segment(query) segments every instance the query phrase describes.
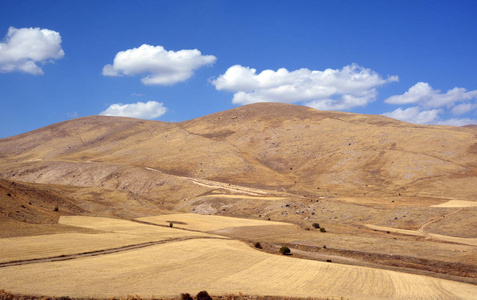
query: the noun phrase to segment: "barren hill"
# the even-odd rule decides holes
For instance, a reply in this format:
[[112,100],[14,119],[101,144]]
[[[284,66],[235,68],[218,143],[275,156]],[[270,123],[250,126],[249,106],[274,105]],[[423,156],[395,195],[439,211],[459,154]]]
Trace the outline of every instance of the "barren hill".
[[17,136],[0,140],[0,177],[25,181],[125,189],[143,196],[157,198],[166,190],[174,189],[177,194],[176,201],[185,196],[180,190],[189,184],[183,177],[203,179],[275,190],[280,189],[301,194],[313,194],[324,191],[333,192],[348,196],[395,196],[399,195],[444,198],[472,199],[477,191],[475,180],[477,173],[477,134],[470,128],[414,125],[379,116],[319,111],[309,108],[287,104],[259,103],[245,106],[180,123],[168,123],[116,117],[94,116],[59,123]]

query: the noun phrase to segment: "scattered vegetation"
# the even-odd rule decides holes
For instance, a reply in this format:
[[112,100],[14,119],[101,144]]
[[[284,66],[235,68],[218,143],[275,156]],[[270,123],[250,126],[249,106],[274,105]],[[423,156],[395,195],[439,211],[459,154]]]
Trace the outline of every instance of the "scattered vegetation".
[[[269,296],[247,295],[240,293],[237,295],[232,294],[228,294],[217,296],[212,297],[205,291],[201,291],[196,297],[197,300],[201,299],[206,300],[204,299],[229,300],[275,300],[288,299],[293,300],[306,299],[304,298],[288,297],[284,298],[279,296]],[[67,296],[57,297],[37,296],[14,294],[7,292],[4,290],[0,290],[0,300],[95,300],[90,298],[71,298]],[[110,298],[107,300],[175,300],[179,299],[184,300],[195,300],[189,293],[184,293],[177,297],[151,297],[153,298],[146,297],[144,298],[138,295],[129,295],[126,297],[114,298]],[[305,298],[308,300],[327,300],[330,298]],[[199,295],[204,296],[207,294],[208,298],[199,298]],[[99,297],[97,300],[101,300]],[[343,300],[345,298],[339,298]]]
[[196,297],[197,300],[212,300],[212,299],[209,294],[205,291],[202,291],[198,293]]
[[282,246],[279,251],[279,252],[284,255],[288,255],[292,252],[291,251],[287,246]]

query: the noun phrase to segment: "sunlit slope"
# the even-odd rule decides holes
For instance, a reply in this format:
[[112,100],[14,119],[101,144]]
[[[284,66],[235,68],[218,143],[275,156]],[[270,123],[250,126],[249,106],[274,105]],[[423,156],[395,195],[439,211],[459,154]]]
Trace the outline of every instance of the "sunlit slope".
[[172,242],[124,252],[59,262],[0,268],[0,286],[15,293],[80,297],[99,297],[104,298],[131,295],[139,295],[143,297],[158,296],[176,296],[182,293],[196,293],[204,289],[213,294],[241,293],[257,295],[298,296],[303,297],[343,297],[351,299],[472,299],[477,293],[477,286],[428,277],[382,270],[297,259],[260,252],[249,247],[238,241],[226,240],[195,239],[186,241]]
[[[245,106],[180,123],[169,123],[103,116],[86,117],[52,125],[26,134],[0,140],[0,173],[2,177],[36,182],[69,184],[85,186],[103,186],[125,189],[143,195],[158,196],[160,191],[175,189],[180,195],[177,200],[191,191],[182,177],[193,177],[274,189],[285,188],[292,191],[313,193],[319,188],[355,196],[403,195],[454,198],[473,201],[477,186],[473,183],[477,174],[477,140],[475,130],[468,128],[414,125],[379,116],[363,115],[339,112],[325,112],[294,105],[270,103],[260,103]],[[157,188],[145,178],[153,177]],[[206,191],[202,189],[192,192],[197,195]],[[181,188],[189,191],[181,194]]]

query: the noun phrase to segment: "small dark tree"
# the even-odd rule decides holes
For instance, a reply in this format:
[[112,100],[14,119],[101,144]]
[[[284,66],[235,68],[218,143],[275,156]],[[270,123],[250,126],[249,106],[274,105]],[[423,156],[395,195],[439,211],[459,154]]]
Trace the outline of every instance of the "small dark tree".
[[197,300],[212,300],[212,299],[206,291],[202,291],[198,293],[196,297]]
[[279,252],[284,255],[288,255],[292,252],[291,251],[287,246],[282,246],[279,251]]
[[312,225],[313,227],[319,229],[317,228],[321,228],[320,227],[319,223],[313,223]]
[[262,249],[262,247],[260,243],[261,242],[256,242],[254,245],[254,247],[258,249]]
[[325,228],[323,227],[321,227],[320,230],[320,232],[326,232]]
[[173,223],[171,221],[169,224],[169,227],[173,228],[171,227],[173,227]]
[[181,294],[181,300],[193,300],[193,299],[189,293],[185,293]]

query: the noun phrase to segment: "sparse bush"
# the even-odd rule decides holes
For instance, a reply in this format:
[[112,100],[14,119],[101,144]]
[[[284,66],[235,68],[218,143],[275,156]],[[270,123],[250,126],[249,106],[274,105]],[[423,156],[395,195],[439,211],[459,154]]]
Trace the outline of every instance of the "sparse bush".
[[185,293],[181,294],[181,300],[193,300],[193,299],[189,293]]
[[323,245],[323,249],[326,249],[327,248],[326,245]]
[[262,249],[262,247],[260,243],[261,242],[256,242],[254,245],[254,247],[258,249]]
[[321,227],[320,226],[319,223],[313,223],[312,226],[317,229]]
[[321,227],[320,230],[320,232],[326,232],[325,228],[323,227]]
[[54,210],[56,213],[59,209],[58,205],[56,205],[54,209]]
[[198,293],[196,297],[197,300],[212,300],[212,299],[209,294],[205,291],[202,291]]
[[282,246],[279,251],[279,252],[284,255],[288,255],[292,252],[291,251],[287,246]]
[[169,227],[173,228],[171,227],[173,227],[173,223],[171,221],[169,224]]

